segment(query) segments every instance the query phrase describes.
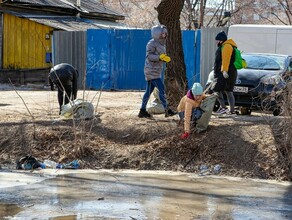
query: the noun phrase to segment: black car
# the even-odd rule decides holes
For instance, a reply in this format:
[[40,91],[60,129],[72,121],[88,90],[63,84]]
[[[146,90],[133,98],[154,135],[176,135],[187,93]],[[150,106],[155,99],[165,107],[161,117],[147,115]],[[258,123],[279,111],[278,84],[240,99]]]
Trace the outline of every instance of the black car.
[[[270,97],[273,90],[275,88],[285,84],[284,79],[284,75],[292,72],[292,56],[286,55],[275,54],[253,53],[243,53],[242,56],[247,62],[247,68],[238,70],[238,75],[234,89],[235,102],[235,106],[240,107],[241,113],[244,114],[250,114],[252,109],[262,109],[272,111],[274,115],[279,115],[279,105],[275,101],[271,101]],[[207,87],[212,83],[214,79],[214,75],[213,70],[209,75],[208,80],[206,86]],[[214,110],[219,107],[217,102],[215,106]]]

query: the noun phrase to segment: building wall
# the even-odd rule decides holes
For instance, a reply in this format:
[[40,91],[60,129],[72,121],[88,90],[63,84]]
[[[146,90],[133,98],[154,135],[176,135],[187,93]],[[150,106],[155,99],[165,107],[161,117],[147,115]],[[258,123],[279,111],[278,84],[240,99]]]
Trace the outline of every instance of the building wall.
[[46,55],[52,52],[51,45],[51,35],[53,28],[43,25],[37,23],[24,18],[20,18],[13,15],[7,14],[3,14],[3,46],[2,69],[32,69],[47,68],[52,65],[48,59],[46,63]]

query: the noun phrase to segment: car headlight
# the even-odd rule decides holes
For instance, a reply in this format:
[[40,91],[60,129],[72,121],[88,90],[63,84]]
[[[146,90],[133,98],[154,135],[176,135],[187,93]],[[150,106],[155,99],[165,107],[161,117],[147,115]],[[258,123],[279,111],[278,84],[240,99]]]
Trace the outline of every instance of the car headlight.
[[275,75],[271,76],[268,76],[261,79],[261,82],[266,85],[276,85],[280,83],[282,81],[282,77],[279,75]]

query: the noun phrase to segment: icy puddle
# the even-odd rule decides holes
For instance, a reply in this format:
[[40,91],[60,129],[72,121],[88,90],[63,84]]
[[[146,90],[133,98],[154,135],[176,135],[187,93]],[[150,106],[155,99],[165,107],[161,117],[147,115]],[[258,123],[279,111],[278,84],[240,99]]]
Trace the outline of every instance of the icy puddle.
[[[132,219],[168,220],[181,219],[185,220],[194,219],[292,219],[292,183],[284,182],[268,181],[210,176],[200,176],[189,174],[170,172],[142,171],[114,171],[103,170],[99,171],[87,170],[70,171],[66,170],[42,170],[36,172],[33,178],[31,173],[27,175],[29,181],[24,181],[24,172],[20,176],[10,173],[0,172],[0,219],[49,219],[53,220],[88,219]],[[1,182],[5,182],[5,185],[1,187]]]

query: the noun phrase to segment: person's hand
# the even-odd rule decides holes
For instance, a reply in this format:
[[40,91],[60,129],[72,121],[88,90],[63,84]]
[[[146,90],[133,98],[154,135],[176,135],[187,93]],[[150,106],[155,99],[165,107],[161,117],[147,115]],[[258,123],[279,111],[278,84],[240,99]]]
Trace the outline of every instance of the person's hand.
[[223,76],[225,79],[229,78],[229,76],[227,72],[225,71],[223,71]]
[[181,139],[187,139],[189,137],[189,133],[187,132],[185,132],[185,133],[181,135]]
[[161,60],[168,63],[169,62],[171,61],[171,58],[165,54],[162,54],[159,56],[160,60]]
[[54,91],[54,86],[51,86],[51,91]]

